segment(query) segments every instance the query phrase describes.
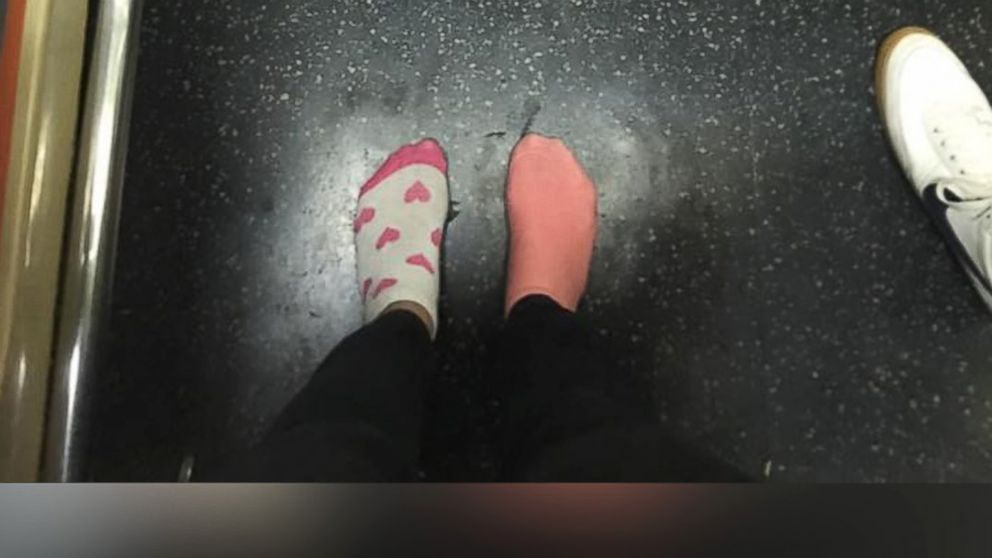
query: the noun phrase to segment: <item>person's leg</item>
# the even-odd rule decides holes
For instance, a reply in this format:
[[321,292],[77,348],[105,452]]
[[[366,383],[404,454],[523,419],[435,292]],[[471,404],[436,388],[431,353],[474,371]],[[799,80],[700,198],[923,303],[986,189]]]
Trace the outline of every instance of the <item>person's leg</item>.
[[357,266],[367,325],[337,346],[277,421],[259,446],[218,468],[204,471],[199,480],[341,481],[364,480],[410,480],[416,478],[420,449],[424,387],[435,368],[432,340],[436,331],[440,246],[448,205],[447,166],[442,149],[431,139],[399,149],[361,189],[355,222]]
[[231,460],[221,469],[210,471],[201,480],[254,481],[331,481],[411,480],[416,478],[419,455],[422,402],[425,385],[435,368],[432,343],[426,325],[412,312],[400,310],[387,313],[341,342],[320,366],[307,385],[286,408],[261,443],[254,449]]
[[667,435],[657,419],[646,386],[632,378],[616,374],[586,327],[575,314],[544,295],[532,295],[520,300],[512,309],[506,325],[501,353],[505,359],[501,366],[505,413],[504,439],[506,456],[504,474],[507,479],[556,481],[581,480],[612,481],[739,481],[747,479],[739,471]]
[[511,156],[507,187],[510,251],[506,305],[508,315],[504,340],[500,351],[504,409],[505,478],[515,480],[624,480],[741,479],[739,474],[676,443],[662,433],[649,398],[633,378],[618,377],[574,312],[585,288],[596,231],[596,195],[594,185],[562,142],[532,135],[524,138]]

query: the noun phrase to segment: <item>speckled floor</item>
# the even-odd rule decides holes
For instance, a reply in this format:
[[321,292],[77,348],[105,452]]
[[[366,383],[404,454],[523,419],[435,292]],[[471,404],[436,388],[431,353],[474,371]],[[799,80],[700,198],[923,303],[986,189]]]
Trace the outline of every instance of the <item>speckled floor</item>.
[[488,437],[494,411],[483,393],[484,347],[498,330],[505,237],[502,192],[506,156],[528,119],[537,131],[560,135],[574,146],[601,190],[601,235],[584,315],[614,350],[617,374],[652,376],[662,418],[670,429],[759,478],[774,480],[895,481],[992,480],[992,319],[947,253],[888,151],[873,104],[871,64],[877,42],[889,31],[909,23],[931,25],[957,50],[991,92],[992,9],[985,0],[717,1],[358,2],[227,0],[146,2],[122,220],[108,367],[103,371],[90,468],[95,479],[175,479],[182,457],[247,445],[258,435],[334,344],[360,324],[349,220],[356,188],[390,150],[407,141],[434,135],[449,150],[452,194],[460,210],[447,238],[440,352],[445,366],[434,390],[427,441],[426,476],[433,479],[487,479],[492,471]]

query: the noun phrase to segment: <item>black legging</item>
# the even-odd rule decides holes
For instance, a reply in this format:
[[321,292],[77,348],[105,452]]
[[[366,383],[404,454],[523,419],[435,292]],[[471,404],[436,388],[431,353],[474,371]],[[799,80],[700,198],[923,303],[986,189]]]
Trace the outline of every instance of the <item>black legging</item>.
[[[567,481],[572,480],[628,481],[703,480],[733,481],[746,479],[737,471],[676,442],[662,432],[652,410],[629,377],[620,377],[605,363],[577,318],[546,296],[531,296],[517,303],[508,319],[499,353],[504,417],[502,477],[507,480]],[[435,370],[434,349],[426,329],[415,315],[400,311],[384,315],[339,343],[256,449],[197,474],[200,480],[332,481],[399,481],[416,479],[420,455],[421,429],[426,385]]]

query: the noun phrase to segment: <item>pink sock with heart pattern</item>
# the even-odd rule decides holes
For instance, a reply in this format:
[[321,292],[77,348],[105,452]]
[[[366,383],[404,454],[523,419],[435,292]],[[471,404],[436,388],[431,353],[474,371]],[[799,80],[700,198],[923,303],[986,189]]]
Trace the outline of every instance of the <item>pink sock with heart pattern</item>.
[[397,302],[413,302],[421,306],[429,313],[433,326],[430,333],[433,339],[437,329],[437,304],[439,291],[440,249],[448,207],[447,163],[443,150],[434,139],[426,139],[417,143],[404,146],[392,154],[360,191],[354,225],[359,285],[365,309],[364,316],[366,324],[375,319],[390,305]]

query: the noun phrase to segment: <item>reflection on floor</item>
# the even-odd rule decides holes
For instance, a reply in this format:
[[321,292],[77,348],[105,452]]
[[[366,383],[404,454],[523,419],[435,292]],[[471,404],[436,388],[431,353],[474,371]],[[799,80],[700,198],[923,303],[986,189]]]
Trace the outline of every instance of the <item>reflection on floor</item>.
[[911,23],[933,26],[959,51],[983,85],[992,85],[987,55],[992,45],[992,11],[980,0],[905,0],[833,2],[778,2],[545,0],[506,10],[502,1],[424,2],[412,10],[399,4],[222,0],[207,3],[173,0],[167,7],[147,2],[123,211],[110,359],[102,389],[91,465],[95,478],[173,479],[184,456],[238,447],[253,441],[331,347],[360,323],[349,217],[357,187],[391,149],[424,136],[438,137],[450,154],[452,193],[460,211],[447,236],[440,352],[444,366],[435,386],[426,441],[426,478],[487,479],[493,467],[488,439],[496,411],[484,395],[485,346],[498,330],[505,237],[502,192],[507,154],[523,127],[561,136],[575,148],[601,189],[601,229],[590,293],[582,313],[615,354],[617,374],[652,377],[662,418],[670,429],[761,478],[797,480],[992,480],[992,322],[923,213],[887,149],[873,104],[870,70],[876,44],[889,30]]

